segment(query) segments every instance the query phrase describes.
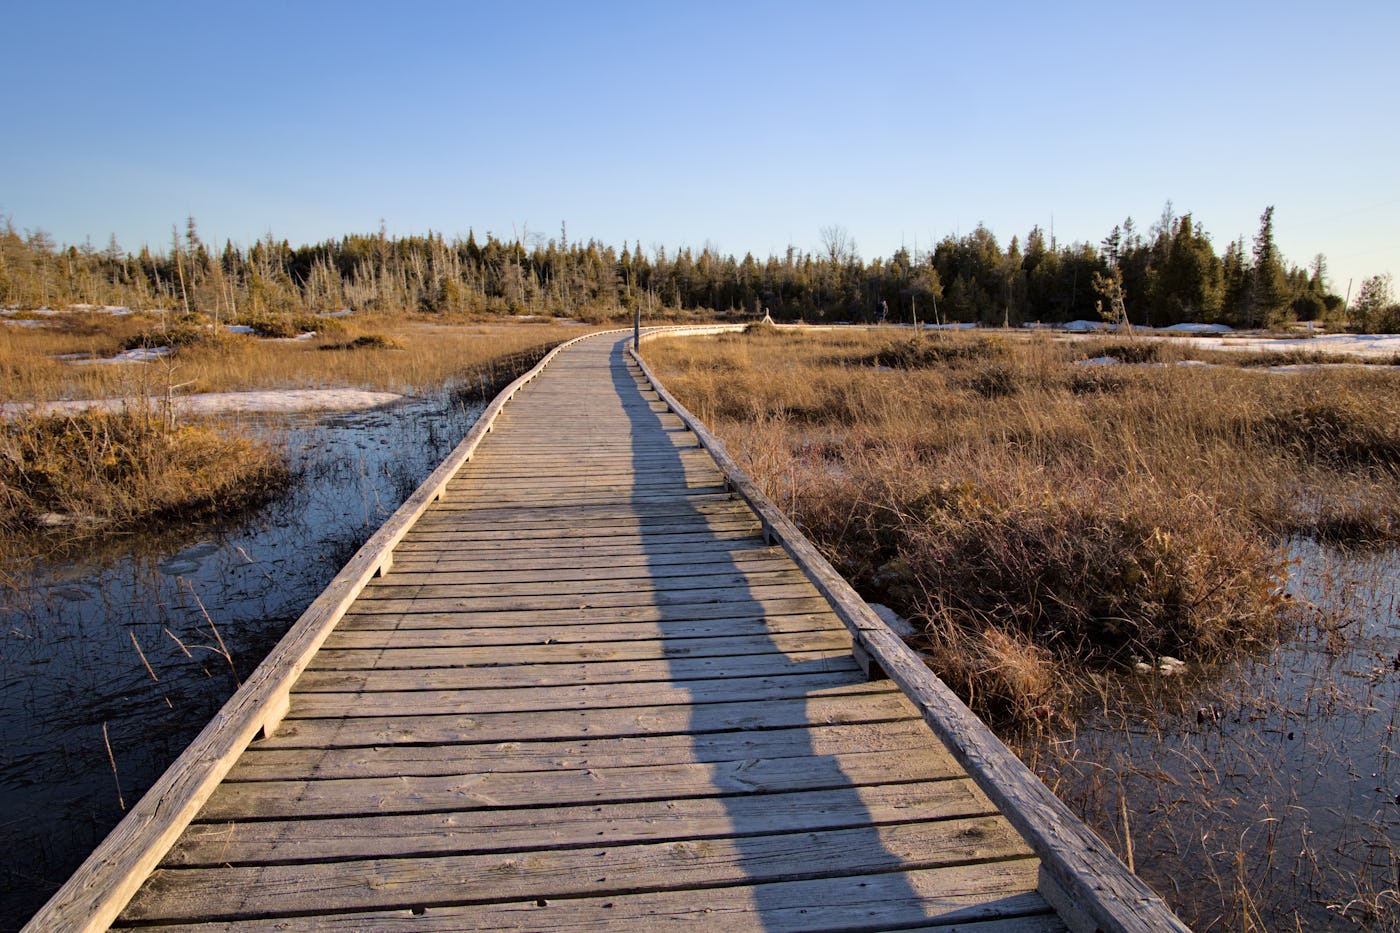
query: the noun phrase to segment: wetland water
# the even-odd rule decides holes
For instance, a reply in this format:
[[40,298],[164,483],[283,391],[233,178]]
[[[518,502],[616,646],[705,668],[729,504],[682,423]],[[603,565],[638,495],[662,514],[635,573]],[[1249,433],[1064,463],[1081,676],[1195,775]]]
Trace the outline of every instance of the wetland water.
[[286,493],[260,510],[219,526],[185,527],[155,537],[135,535],[102,543],[80,558],[22,571],[21,586],[0,593],[0,930],[18,929],[66,879],[129,808],[173,761],[357,549],[464,436],[484,406],[457,406],[445,393],[370,411],[275,421],[267,428],[283,436],[299,479]]
[[[40,568],[25,588],[0,593],[0,930],[18,929],[123,815],[119,798],[130,806],[174,759],[363,541],[466,433],[480,409],[461,410],[442,397],[367,412],[276,422],[302,478],[283,497],[236,522],[110,542],[81,560]],[[1185,678],[1126,678],[1121,695],[1082,716],[1073,733],[1058,736],[1037,770],[1122,853],[1131,838],[1136,869],[1197,929],[1396,929],[1400,855],[1400,770],[1395,761],[1400,719],[1400,554],[1340,551],[1298,544],[1293,588],[1299,601],[1319,606],[1281,646],[1210,671],[1194,667]]]
[[1129,677],[1107,703],[1081,717],[1072,734],[1055,737],[1056,748],[1035,769],[1123,855],[1131,843],[1136,869],[1196,930],[1400,930],[1400,647],[1400,551],[1355,552],[1304,542],[1292,546],[1296,562],[1290,588],[1302,611],[1298,628],[1280,645],[1215,669],[1194,671],[1183,678]]

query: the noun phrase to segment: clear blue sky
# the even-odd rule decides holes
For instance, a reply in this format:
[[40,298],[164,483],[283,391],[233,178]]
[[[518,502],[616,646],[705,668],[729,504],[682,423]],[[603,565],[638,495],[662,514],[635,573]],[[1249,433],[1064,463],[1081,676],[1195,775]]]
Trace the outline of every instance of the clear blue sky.
[[1395,114],[1400,83],[1400,3],[874,3],[390,3],[376,2],[78,3],[49,0],[8,6],[0,55],[10,76],[0,94],[0,209],[20,230],[43,228],[61,242],[163,247],[190,214],[207,240],[249,243],[269,231],[296,244],[387,226],[391,233],[528,233],[621,242],[767,253],[818,247],[823,226],[844,226],[867,259],[986,224],[1004,244],[1039,223],[1063,241],[1098,241],[1128,214],[1145,230],[1169,199],[1206,227],[1220,252],[1236,236],[1253,237],[1263,208],[1275,204],[1276,241],[1291,264],[1326,253],[1336,291],[1370,273],[1400,273],[1400,141]]

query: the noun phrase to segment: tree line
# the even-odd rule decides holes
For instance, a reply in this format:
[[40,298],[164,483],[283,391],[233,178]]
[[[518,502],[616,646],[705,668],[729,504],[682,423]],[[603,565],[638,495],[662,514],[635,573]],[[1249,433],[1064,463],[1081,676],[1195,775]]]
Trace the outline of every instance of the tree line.
[[770,313],[775,319],[820,322],[888,319],[1013,325],[1125,316],[1134,324],[1157,326],[1194,321],[1253,327],[1315,320],[1373,330],[1400,327],[1387,276],[1368,279],[1349,309],[1331,288],[1322,254],[1303,267],[1286,264],[1273,240],[1273,207],[1265,209],[1251,243],[1237,238],[1218,253],[1207,231],[1191,214],[1177,215],[1169,202],[1159,219],[1143,232],[1129,217],[1099,243],[1059,244],[1038,227],[1004,247],[986,226],[940,240],[932,249],[865,261],[844,229],[823,228],[820,248],[766,257],[724,255],[711,247],[643,250],[639,242],[617,248],[594,241],[569,241],[562,226],[558,238],[416,236],[354,235],[296,247],[270,234],[246,248],[226,241],[222,248],[203,242],[193,218],[173,231],[168,249],[124,252],[114,237],[100,250],[89,244],[59,247],[44,231],[19,232],[8,219],[0,229],[0,304],[16,309],[116,304],[137,309],[181,309],[224,320],[351,308],[381,312],[547,314],[604,318],[620,311]]

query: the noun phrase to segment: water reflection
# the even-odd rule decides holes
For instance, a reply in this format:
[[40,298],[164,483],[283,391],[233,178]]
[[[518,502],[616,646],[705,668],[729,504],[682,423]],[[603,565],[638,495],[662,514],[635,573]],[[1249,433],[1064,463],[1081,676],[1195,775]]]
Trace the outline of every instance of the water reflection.
[[301,480],[278,500],[240,520],[108,541],[73,559],[26,569],[22,587],[0,591],[0,793],[0,929],[16,929],[48,898],[119,819],[182,750],[362,543],[462,438],[482,408],[454,405],[445,394],[368,412],[267,422],[263,427],[284,440]]
[[1306,542],[1295,545],[1294,596],[1305,609],[1298,629],[1283,645],[1180,681],[1153,677],[1128,682],[1117,697],[1081,720],[1074,735],[1060,737],[1048,771],[1056,789],[1123,853],[1131,839],[1139,873],[1196,929],[1394,929],[1400,922],[1400,788],[1400,695],[1400,553],[1347,552]]

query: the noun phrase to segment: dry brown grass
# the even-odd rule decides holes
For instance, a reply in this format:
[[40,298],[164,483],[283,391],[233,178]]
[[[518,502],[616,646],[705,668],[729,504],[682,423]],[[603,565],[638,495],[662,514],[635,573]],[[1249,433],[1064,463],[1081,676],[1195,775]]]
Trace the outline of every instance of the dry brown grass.
[[[1236,366],[1181,366],[1192,351],[1180,345],[951,334],[910,338],[870,332],[778,332],[653,343],[647,351],[678,396],[713,427],[775,500],[782,504],[858,589],[925,623],[935,668],[990,718],[1035,718],[1063,706],[1077,664],[1165,654],[1202,659],[1272,635],[1284,617],[1282,540],[1300,533],[1365,543],[1400,538],[1400,374],[1381,367],[1280,375]],[[1098,367],[1077,362],[1105,355],[1138,360],[1145,365]]]
[[91,411],[73,415],[54,415],[0,421],[0,531],[13,535],[49,525],[61,526],[66,537],[127,527],[177,511],[186,518],[211,510],[234,511],[271,494],[288,478],[288,465],[275,448],[264,440],[207,424],[173,425],[142,404],[120,412]]
[[[271,340],[210,329],[204,322],[149,315],[115,316],[82,314],[58,316],[45,328],[0,327],[0,401],[20,407],[0,419],[0,531],[13,535],[56,523],[55,536],[67,539],[126,527],[177,513],[185,517],[209,510],[229,512],[265,496],[286,480],[286,464],[266,431],[219,418],[178,424],[161,412],[160,400],[169,394],[287,388],[358,387],[410,394],[456,390],[464,396],[514,377],[549,346],[588,331],[578,326],[449,324],[396,317],[290,321],[290,331],[319,323],[324,332],[309,340]],[[88,398],[129,400],[124,412],[58,416],[23,415],[25,404]],[[100,359],[136,346],[173,346],[171,356],[150,363],[80,365],[59,357],[77,353]]]
[[[548,324],[446,324],[409,317],[358,316],[347,319],[320,319],[322,332],[310,340],[277,340],[223,332],[211,339],[207,329],[195,329],[207,338],[183,340],[169,360],[147,364],[73,365],[56,357],[77,353],[105,359],[127,346],[160,343],[163,332],[184,327],[146,314],[123,317],[89,314],[59,317],[52,328],[0,327],[0,401],[19,402],[164,394],[166,385],[176,385],[180,393],[278,388],[353,387],[410,393],[474,381],[500,358],[581,335],[594,328]],[[334,347],[346,352],[320,352],[321,347]]]

